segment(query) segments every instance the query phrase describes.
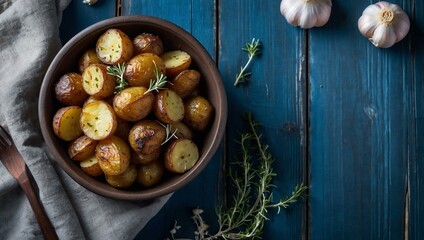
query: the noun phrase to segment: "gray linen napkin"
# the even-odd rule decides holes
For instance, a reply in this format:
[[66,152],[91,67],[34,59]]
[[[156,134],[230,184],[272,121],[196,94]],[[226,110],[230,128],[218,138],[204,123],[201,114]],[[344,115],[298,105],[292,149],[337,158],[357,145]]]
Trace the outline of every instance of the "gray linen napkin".
[[[41,200],[50,219],[61,239],[133,239],[141,229],[159,210],[166,202],[171,195],[154,200],[148,203],[121,201],[105,198],[90,192],[76,183],[49,158],[39,128],[37,112],[37,103],[40,86],[44,75],[52,59],[60,48],[60,41],[58,31],[62,12],[70,0],[40,0],[36,1],[20,0],[1,0],[0,5],[0,123],[8,128],[19,150],[23,156],[39,188]],[[42,239],[42,234],[25,195],[17,183],[0,162],[0,239]]]

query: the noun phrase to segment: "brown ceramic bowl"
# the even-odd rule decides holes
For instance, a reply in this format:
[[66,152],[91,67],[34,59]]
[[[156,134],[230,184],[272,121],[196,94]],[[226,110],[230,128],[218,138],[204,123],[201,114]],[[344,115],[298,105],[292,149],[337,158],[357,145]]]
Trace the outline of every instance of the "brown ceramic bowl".
[[[39,102],[39,116],[42,133],[51,154],[56,162],[77,182],[86,188],[98,194],[116,199],[135,200],[145,200],[155,198],[173,192],[182,187],[195,178],[205,167],[216,151],[222,139],[226,123],[227,113],[227,105],[226,96],[221,77],[214,62],[204,48],[192,35],[176,25],[161,19],[144,16],[126,16],[109,19],[95,24],[85,29],[70,40],[60,51],[52,62],[46,74],[41,87]],[[109,28],[119,28],[132,38],[144,31],[160,35],[167,50],[180,49],[190,54],[193,60],[192,67],[201,72],[202,78],[201,92],[211,103],[215,109],[213,118],[207,130],[201,134],[199,147],[200,157],[195,166],[186,173],[179,175],[171,174],[158,185],[150,188],[135,187],[125,190],[114,188],[104,181],[87,176],[74,161],[70,160],[67,151],[67,143],[61,140],[53,133],[52,120],[55,113],[61,106],[55,98],[54,85],[62,75],[68,72],[77,71],[77,61],[84,51],[95,46],[97,38]]]

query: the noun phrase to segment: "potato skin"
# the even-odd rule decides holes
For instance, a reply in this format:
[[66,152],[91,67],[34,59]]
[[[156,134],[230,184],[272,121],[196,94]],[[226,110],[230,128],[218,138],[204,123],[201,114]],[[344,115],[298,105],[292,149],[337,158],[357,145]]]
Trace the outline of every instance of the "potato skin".
[[71,141],[77,138],[83,134],[82,130],[79,124],[79,121],[82,110],[80,106],[70,106],[64,107],[59,109],[56,113],[53,118],[53,129],[56,135],[61,139],[67,141]]
[[90,138],[84,135],[83,135],[71,142],[71,143],[68,148],[68,153],[71,159],[75,161],[81,161],[85,160],[91,156],[95,155],[96,144],[97,146],[97,141]]
[[195,96],[185,101],[185,111],[184,118],[183,122],[195,130],[200,131],[204,130],[208,125],[213,114],[214,109],[207,99],[201,96]]
[[141,185],[145,187],[150,187],[156,185],[161,179],[164,173],[164,167],[162,161],[158,160],[156,160],[145,164],[141,164],[138,166],[137,173],[137,177],[136,181]]
[[56,99],[62,103],[66,105],[72,105],[81,106],[88,97],[88,95],[85,91],[83,87],[82,76],[77,73],[71,72],[63,75],[55,85],[55,91]]
[[123,140],[118,137],[112,135],[112,136],[99,142],[96,147],[96,156],[99,162],[100,167],[106,175],[117,175],[121,174],[128,168],[130,164],[131,152],[129,146]]
[[100,60],[102,62],[108,65],[112,65],[121,64],[130,60],[133,55],[133,46],[131,41],[129,37],[125,33],[118,29],[110,28],[105,33],[100,36],[96,44],[96,52],[97,56]]
[[191,70],[185,70],[178,74],[171,82],[173,84],[170,84],[169,89],[170,89],[176,92],[181,98],[185,98],[191,94],[192,93],[198,88],[200,81],[201,75],[198,71],[190,69]]
[[127,65],[125,69],[124,77],[131,86],[142,86],[148,88],[151,80],[156,79],[155,74],[155,63],[159,73],[165,73],[165,65],[162,59],[158,55],[151,53],[143,53],[138,55],[137,55],[130,60]]
[[134,54],[149,53],[153,53],[159,56],[163,53],[164,49],[163,43],[160,37],[156,35],[154,35],[150,33],[142,33],[134,38],[133,40],[133,44]]
[[94,64],[101,63],[101,62],[98,58],[95,49],[90,49],[86,51],[85,51],[81,57],[80,58],[78,64],[79,72],[82,73],[89,65]]
[[130,131],[128,138],[130,145],[135,152],[142,154],[151,154],[161,147],[161,145],[166,138],[166,134],[165,130],[157,121],[153,120],[142,120],[136,123]]
[[144,118],[151,112],[153,103],[155,98],[152,92],[146,93],[147,88],[143,87],[130,87],[123,90],[114,97],[113,102],[113,108],[115,112],[118,117],[124,120],[133,122],[138,121]]
[[107,74],[107,66],[103,64],[92,64],[86,68],[82,74],[82,81],[83,87],[86,93],[94,97],[94,98],[101,99],[106,98],[112,95],[115,91],[116,81],[113,76]]
[[132,152],[131,159],[132,162],[138,164],[146,164],[153,161],[157,160],[161,155],[162,151],[162,147],[161,147],[149,154],[144,154],[138,153],[134,151]]
[[88,175],[93,177],[97,177],[103,175],[104,173],[100,166],[97,158],[96,155],[93,155],[88,158],[84,160],[79,162],[80,164],[81,169]]
[[105,174],[106,181],[112,186],[116,188],[127,188],[131,186],[136,180],[137,176],[137,170],[134,164],[130,164],[126,170],[122,173],[118,175],[111,175]]
[[172,123],[170,124],[172,133],[173,132],[176,131],[176,135],[177,139],[182,138],[191,139],[193,138],[193,134],[191,129],[183,123],[181,122],[175,122],[177,123]]
[[191,169],[196,163],[199,158],[199,153],[197,145],[191,140],[182,138],[183,139],[178,139],[173,141],[167,148],[164,155],[164,164],[166,169],[171,172],[178,173],[183,173]]
[[166,123],[173,123],[178,122],[182,120],[184,116],[184,103],[180,96],[173,91],[168,89],[159,91],[156,95],[155,102],[153,106],[153,111],[155,115],[161,122]]

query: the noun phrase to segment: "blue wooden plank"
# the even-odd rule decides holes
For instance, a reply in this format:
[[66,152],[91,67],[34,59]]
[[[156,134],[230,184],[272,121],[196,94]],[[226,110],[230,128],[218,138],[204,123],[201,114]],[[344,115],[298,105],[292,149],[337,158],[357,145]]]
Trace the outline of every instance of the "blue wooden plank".
[[82,0],[73,0],[68,6],[63,13],[63,17],[62,22],[60,28],[60,37],[62,41],[62,44],[64,44],[71,38],[79,32],[90,25],[102,20],[109,18],[114,17],[116,13],[116,8],[115,1],[99,1],[95,4],[90,6],[82,3]]
[[[412,59],[409,52],[410,42],[409,38],[389,49],[377,49],[357,31],[357,21],[365,8],[371,1],[359,0],[357,1],[333,1],[333,14],[328,24],[323,28],[310,30],[309,66],[310,74],[310,171],[311,184],[310,199],[310,229],[311,239],[403,239],[405,232],[405,207],[407,196],[408,161],[415,150],[413,142],[414,128],[414,118],[412,114],[414,107],[414,87],[412,79]],[[398,1],[391,1],[398,4],[410,15],[413,11],[413,1]]]
[[[277,175],[274,182],[278,189],[274,191],[275,199],[289,195],[295,186],[306,178],[306,96],[305,33],[301,30],[288,25],[279,12],[279,1],[233,0],[231,1],[220,1],[219,12],[219,67],[225,83],[228,97],[229,111],[227,129],[227,136],[228,162],[239,154],[239,146],[233,141],[239,138],[239,134],[245,130],[243,121],[240,117],[248,111],[253,112],[253,116],[261,123],[264,140],[270,145],[269,149],[276,159],[274,166]],[[266,222],[263,239],[271,240],[307,238],[307,231],[306,204],[302,202],[277,215],[275,211],[270,211],[270,221]],[[261,39],[262,45],[262,54],[254,60],[250,69],[252,73],[250,82],[245,86],[233,87],[235,77],[240,68],[247,60],[247,54],[240,49],[253,38]]]
[[[214,228],[216,220],[215,213],[215,205],[220,198],[220,196],[223,191],[223,185],[220,181],[222,177],[221,164],[223,149],[222,146],[217,152],[212,160],[200,175],[192,182],[175,193],[170,200],[158,214],[149,223],[138,235],[135,239],[163,239],[168,236],[168,232],[174,225],[176,220],[182,227],[178,235],[192,237],[195,229],[191,218],[192,214],[192,209],[199,207],[205,210],[204,217],[210,224]],[[215,57],[215,46],[216,34],[214,26],[215,22],[215,1],[205,0],[200,1],[182,0],[161,0],[157,1],[122,1],[122,15],[131,15],[138,14],[158,17],[172,22],[190,32],[196,37],[209,52],[212,57]]]

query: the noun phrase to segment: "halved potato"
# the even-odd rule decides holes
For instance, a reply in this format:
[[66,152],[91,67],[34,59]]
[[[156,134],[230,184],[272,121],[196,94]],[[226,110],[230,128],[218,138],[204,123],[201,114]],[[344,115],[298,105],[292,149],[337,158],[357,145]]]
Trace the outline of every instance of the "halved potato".
[[166,132],[163,126],[160,125],[157,121],[153,120],[142,120],[135,124],[131,130],[128,137],[129,142],[132,149],[138,153],[145,154],[151,154],[161,147],[161,145],[164,141],[166,137]]
[[173,123],[178,122],[182,120],[184,116],[184,103],[180,96],[173,91],[168,89],[159,91],[156,95],[155,102],[153,106],[153,111],[155,115],[161,122],[166,123]]
[[108,138],[100,141],[97,145],[96,150],[96,156],[99,162],[100,167],[106,175],[118,175],[123,173],[127,169],[130,164],[131,152],[129,146],[123,140],[113,135]]
[[100,166],[97,158],[96,155],[93,155],[88,158],[82,161],[80,161],[80,166],[83,171],[88,175],[93,177],[97,177],[102,175],[104,174],[103,171]]
[[71,143],[68,148],[68,153],[71,159],[75,161],[81,161],[85,160],[91,156],[95,154],[96,144],[97,146],[97,141],[90,138],[84,135],[83,135],[71,142]]
[[80,58],[78,64],[79,72],[82,73],[89,65],[94,64],[101,63],[101,62],[98,58],[95,49],[90,49],[86,51],[85,51],[81,57]]
[[128,63],[125,69],[124,77],[128,83],[132,86],[142,86],[148,88],[151,80],[156,80],[155,71],[155,64],[159,74],[165,73],[165,65],[162,59],[158,55],[151,53],[144,53],[134,56]]
[[88,97],[88,96],[83,87],[83,83],[81,74],[70,72],[72,73],[67,73],[63,75],[55,85],[55,94],[57,99],[62,103],[66,105],[76,105],[81,106]]
[[81,115],[82,109],[78,106],[70,106],[64,107],[59,109],[54,116],[52,126],[53,124],[53,129],[56,135],[63,140],[67,141],[71,141],[81,136],[83,132],[79,124],[79,120]]
[[162,161],[156,160],[157,161],[153,161],[146,164],[141,164],[138,166],[137,173],[138,171],[136,181],[141,185],[145,187],[150,187],[158,183],[161,179],[164,173],[164,167]]
[[125,33],[118,29],[110,28],[105,33],[100,36],[96,44],[96,52],[98,57],[102,62],[106,64],[111,65],[121,64],[130,60],[133,55],[133,46],[131,41],[129,37]]
[[117,127],[117,119],[112,107],[104,101],[100,100],[89,103],[83,107],[80,119],[80,124],[81,128],[85,135],[92,139],[97,140],[101,140],[113,135]]
[[150,33],[142,33],[134,38],[133,40],[133,44],[134,54],[149,53],[153,53],[157,55],[161,55],[162,54],[164,50],[163,43],[160,37],[156,35],[154,35]]
[[187,171],[193,167],[199,158],[199,153],[197,145],[191,140],[181,138],[183,139],[178,139],[174,141],[168,146],[166,151],[164,155],[164,160],[165,168],[170,171],[176,173],[183,173]]
[[166,70],[166,75],[171,78],[172,78],[176,76],[181,72],[189,68],[191,63],[191,56],[187,53],[183,51],[179,50],[177,50],[173,51],[167,52],[162,55],[161,56],[165,64]]
[[86,93],[98,99],[105,98],[112,95],[115,90],[116,82],[115,78],[111,75],[107,74],[107,66],[103,64],[92,64],[87,67],[82,74],[83,87]]
[[191,139],[193,138],[192,131],[190,128],[183,123],[181,122],[175,122],[177,123],[172,123],[170,124],[171,128],[171,132],[176,132],[175,136],[176,134],[177,139],[182,138]]
[[138,153],[134,151],[133,152],[131,156],[132,157],[131,160],[133,163],[140,164],[146,164],[152,161],[156,160],[160,157],[162,152],[162,148],[161,147],[149,154],[144,154]]
[[105,174],[106,181],[112,186],[118,188],[127,188],[131,186],[136,180],[137,176],[137,170],[135,164],[130,164],[128,168],[122,173],[118,175],[111,175]]
[[189,99],[185,101],[184,106],[185,104],[184,122],[193,129],[199,131],[204,130],[208,125],[213,114],[213,107],[206,98],[201,96],[197,96]]
[[197,89],[200,82],[200,79],[201,75],[198,71],[190,69],[191,70],[185,70],[178,74],[171,82],[173,84],[170,84],[169,89],[173,90],[174,91],[182,98],[184,98],[190,95],[193,91]]
[[139,86],[141,87],[130,87],[123,90],[114,97],[113,102],[113,108],[117,116],[124,120],[131,121],[138,121],[146,117],[150,113],[152,109],[152,105],[155,99],[155,98],[152,92],[146,93],[147,88]]

